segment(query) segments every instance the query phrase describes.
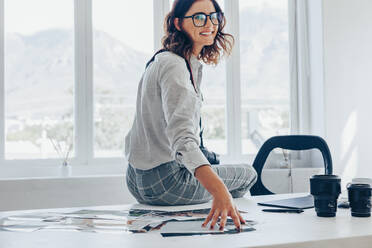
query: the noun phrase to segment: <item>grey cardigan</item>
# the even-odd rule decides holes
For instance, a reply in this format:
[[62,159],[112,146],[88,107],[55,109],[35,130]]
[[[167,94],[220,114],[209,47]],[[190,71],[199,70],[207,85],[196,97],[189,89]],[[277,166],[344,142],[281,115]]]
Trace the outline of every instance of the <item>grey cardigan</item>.
[[202,98],[200,87],[202,76],[202,65],[195,57],[191,57],[190,61],[192,73],[196,86],[195,90],[190,79],[190,74],[183,58],[171,52],[164,52],[157,55],[154,60],[147,68],[142,76],[138,88],[135,118],[131,129],[125,139],[125,154],[130,164],[135,168],[145,170],[154,168],[164,163],[176,160],[179,163],[184,165],[193,175],[196,168],[202,165],[209,163],[199,148],[199,127],[200,111],[202,103]]

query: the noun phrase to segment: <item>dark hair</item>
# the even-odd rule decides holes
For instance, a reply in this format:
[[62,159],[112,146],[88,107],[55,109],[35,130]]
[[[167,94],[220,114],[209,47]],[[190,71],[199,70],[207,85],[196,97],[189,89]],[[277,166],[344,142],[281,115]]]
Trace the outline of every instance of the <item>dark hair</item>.
[[[180,31],[175,27],[174,22],[175,18],[180,18],[180,26],[182,27],[183,18],[194,2],[199,0],[175,0],[173,4],[172,9],[165,19],[164,27],[165,29],[165,35],[162,40],[163,48],[173,52],[182,57],[189,59],[192,53],[193,43],[188,34],[182,30]],[[198,58],[207,64],[213,64],[217,65],[221,56],[221,51],[225,55],[230,55],[234,42],[234,37],[230,34],[224,33],[223,30],[226,24],[226,19],[224,16],[222,21],[219,25],[217,33],[213,44],[209,46],[204,46],[199,55]],[[223,12],[216,0],[210,0],[213,4],[217,12]]]

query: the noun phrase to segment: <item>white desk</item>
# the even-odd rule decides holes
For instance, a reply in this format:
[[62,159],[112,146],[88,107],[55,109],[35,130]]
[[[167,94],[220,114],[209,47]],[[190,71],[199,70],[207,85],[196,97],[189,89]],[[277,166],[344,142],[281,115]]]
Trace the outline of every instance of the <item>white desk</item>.
[[[68,248],[87,247],[91,248],[102,247],[108,248],[151,247],[175,247],[179,248],[186,247],[196,248],[201,247],[272,247],[289,248],[314,247],[318,248],[323,247],[331,248],[336,247],[368,248],[372,247],[372,218],[360,218],[350,217],[350,209],[338,209],[336,218],[321,218],[316,216],[314,209],[309,209],[300,214],[276,213],[261,212],[262,207],[257,206],[256,202],[276,198],[285,198],[292,195],[286,195],[262,196],[236,199],[236,203],[240,209],[249,211],[248,218],[257,221],[256,231],[229,235],[213,235],[163,238],[158,231],[141,234],[115,234],[60,231],[50,231],[42,230],[31,233],[9,232],[0,232],[0,248],[27,247],[31,248],[58,247]],[[15,211],[11,212],[0,212],[0,218],[10,215],[28,213],[34,211]],[[94,209],[123,209],[123,206],[106,206]],[[202,204],[201,207],[206,207],[210,204]],[[127,205],[128,209],[132,205]],[[183,209],[179,207],[174,209]]]

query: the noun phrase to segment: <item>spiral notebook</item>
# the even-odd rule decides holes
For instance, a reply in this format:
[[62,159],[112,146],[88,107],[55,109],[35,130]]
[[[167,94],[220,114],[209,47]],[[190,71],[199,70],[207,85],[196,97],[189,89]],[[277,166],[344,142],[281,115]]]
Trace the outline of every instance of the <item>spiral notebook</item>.
[[296,209],[304,209],[313,208],[314,206],[314,200],[312,195],[307,195],[309,196],[290,198],[263,202],[259,202],[258,205],[265,206],[281,208]]

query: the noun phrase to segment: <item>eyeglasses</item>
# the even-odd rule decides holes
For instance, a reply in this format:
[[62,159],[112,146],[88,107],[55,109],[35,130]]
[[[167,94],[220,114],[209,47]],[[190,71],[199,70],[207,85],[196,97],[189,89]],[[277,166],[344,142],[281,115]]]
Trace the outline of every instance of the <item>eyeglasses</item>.
[[192,18],[194,26],[197,27],[201,27],[205,26],[207,22],[207,18],[209,17],[213,25],[218,25],[222,22],[223,18],[223,12],[215,12],[211,13],[208,15],[204,13],[200,12],[201,13],[196,13],[190,16],[185,16],[182,18]]

